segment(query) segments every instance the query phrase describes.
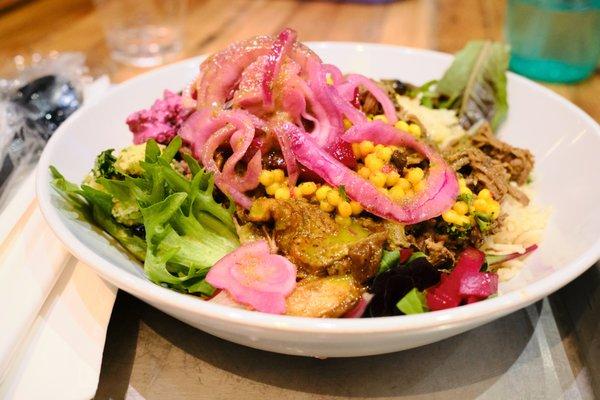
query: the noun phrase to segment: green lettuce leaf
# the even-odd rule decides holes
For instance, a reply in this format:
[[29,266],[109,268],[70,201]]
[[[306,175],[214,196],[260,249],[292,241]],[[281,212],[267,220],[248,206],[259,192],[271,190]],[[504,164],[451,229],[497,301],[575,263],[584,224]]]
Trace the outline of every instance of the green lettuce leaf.
[[377,273],[381,273],[386,271],[398,263],[400,256],[399,250],[395,250],[389,251],[384,249]]
[[461,125],[467,129],[480,120],[488,120],[495,130],[506,116],[508,108],[506,89],[507,85],[506,72],[508,66],[509,54],[509,47],[502,43],[486,41],[471,41],[457,54],[453,63],[436,86],[436,92],[445,99],[441,105],[442,108],[451,108],[457,110]]
[[407,315],[411,314],[415,314],[422,313],[428,311],[426,304],[426,299],[424,293],[420,291],[416,288],[414,288],[406,294],[403,298],[399,300],[397,304],[397,308],[403,313]]
[[457,53],[454,61],[439,81],[430,81],[408,94],[412,96],[420,95],[422,105],[432,108],[456,109],[461,124],[466,130],[480,121],[487,120],[494,131],[506,117],[508,109],[507,94],[507,81],[506,74],[509,58],[509,47],[503,43],[487,41],[470,41],[461,51]]
[[[199,166],[197,162],[190,162],[191,177],[184,176],[172,167],[171,163],[182,143],[178,136],[162,151],[154,141],[147,142],[145,158],[140,164],[143,172],[138,176],[121,175],[112,179],[100,176],[96,181],[98,189],[87,185],[78,186],[65,180],[55,168],[51,167],[54,188],[90,221],[111,235],[137,258],[144,261],[144,270],[149,279],[158,284],[183,292],[211,295],[214,289],[203,280],[211,266],[239,245],[233,221],[233,207],[226,208],[214,199],[214,177]],[[138,217],[145,230],[145,240],[133,234],[133,229],[123,224],[137,223]],[[132,214],[124,216],[120,214],[124,210]]]

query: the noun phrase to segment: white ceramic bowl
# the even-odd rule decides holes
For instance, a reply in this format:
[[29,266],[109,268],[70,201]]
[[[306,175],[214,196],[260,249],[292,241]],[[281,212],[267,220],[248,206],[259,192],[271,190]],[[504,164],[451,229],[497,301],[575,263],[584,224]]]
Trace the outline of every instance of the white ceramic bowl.
[[[419,315],[364,319],[314,319],[279,316],[241,310],[201,301],[196,297],[180,294],[158,286],[147,280],[140,265],[87,225],[60,208],[61,201],[50,186],[48,167],[53,164],[71,180],[80,181],[92,166],[96,155],[105,148],[120,148],[130,144],[131,137],[124,122],[130,112],[149,106],[166,89],[179,90],[195,76],[201,58],[195,58],[147,73],[120,85],[99,101],[85,106],[63,124],[49,142],[40,160],[37,178],[37,191],[40,207],[52,229],[74,255],[88,264],[107,280],[163,311],[195,327],[230,341],[261,349],[290,354],[323,357],[359,356],[391,352],[431,343],[468,330],[524,307],[555,291],[577,277],[600,257],[600,126],[575,106],[547,89],[513,74],[509,76],[509,115],[500,132],[500,137],[515,145],[530,149],[536,156],[535,182],[538,190],[538,201],[553,206],[553,213],[546,236],[538,251],[528,258],[526,267],[515,279],[501,286],[499,297],[462,307]],[[353,71],[377,78],[397,78],[419,84],[440,76],[453,58],[449,55],[428,51],[380,45],[349,43],[312,43],[312,47],[328,62],[338,65],[346,72]]]

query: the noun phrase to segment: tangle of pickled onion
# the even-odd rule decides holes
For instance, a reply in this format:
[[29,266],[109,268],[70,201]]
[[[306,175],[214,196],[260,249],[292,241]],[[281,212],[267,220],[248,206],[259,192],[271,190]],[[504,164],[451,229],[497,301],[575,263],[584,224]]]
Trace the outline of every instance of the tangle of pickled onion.
[[[242,207],[249,208],[252,202],[246,192],[257,188],[262,167],[262,156],[276,146],[280,149],[287,172],[289,185],[294,185],[300,173],[299,162],[333,185],[345,185],[347,193],[354,199],[363,203],[368,211],[380,216],[411,223],[430,218],[443,212],[456,190],[456,179],[439,155],[407,134],[403,134],[391,126],[397,121],[395,107],[384,91],[371,80],[359,74],[343,75],[337,67],[323,63],[319,57],[304,45],[296,41],[296,32],[286,28],[277,37],[261,36],[233,44],[201,63],[199,76],[183,91],[183,104],[197,108],[182,126],[179,133],[206,169],[214,173],[216,185]],[[429,188],[407,204],[396,204],[351,170],[356,163],[349,143],[367,139],[384,144],[405,145],[419,151],[430,160]],[[368,92],[380,103],[389,124],[370,122],[367,117],[355,104],[360,88]],[[344,118],[353,124],[348,133],[344,133]]]

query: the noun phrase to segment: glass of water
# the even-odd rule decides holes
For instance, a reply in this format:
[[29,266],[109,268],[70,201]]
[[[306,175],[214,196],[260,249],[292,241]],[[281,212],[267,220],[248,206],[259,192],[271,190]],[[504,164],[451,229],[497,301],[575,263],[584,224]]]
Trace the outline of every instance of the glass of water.
[[175,57],[182,49],[183,24],[187,5],[187,0],[93,0],[104,28],[108,45],[113,59],[123,63],[139,67],[149,67],[159,65]]
[[511,46],[511,55],[510,66],[511,70],[534,79],[552,82],[577,82],[590,76],[600,62],[600,0],[508,0],[506,30],[507,40]]

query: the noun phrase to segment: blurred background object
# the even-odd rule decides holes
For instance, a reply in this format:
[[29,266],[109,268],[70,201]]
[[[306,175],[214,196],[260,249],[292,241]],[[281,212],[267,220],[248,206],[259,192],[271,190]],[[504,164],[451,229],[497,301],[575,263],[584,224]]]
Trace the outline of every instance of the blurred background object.
[[508,0],[506,26],[506,36],[512,51],[510,67],[513,71],[534,79],[551,82],[577,82],[590,76],[595,69],[600,59],[600,0]]
[[0,76],[0,210],[1,212],[26,178],[33,170],[45,145],[59,125],[81,106],[84,100],[107,89],[110,81],[105,75],[95,79],[89,74],[84,54],[72,52],[45,54],[34,53],[31,57],[15,56],[13,66],[5,66],[5,76]]
[[117,61],[139,67],[149,67],[159,65],[174,58],[182,49],[184,15],[187,7],[187,0],[94,0],[97,12],[100,16],[111,55]]

